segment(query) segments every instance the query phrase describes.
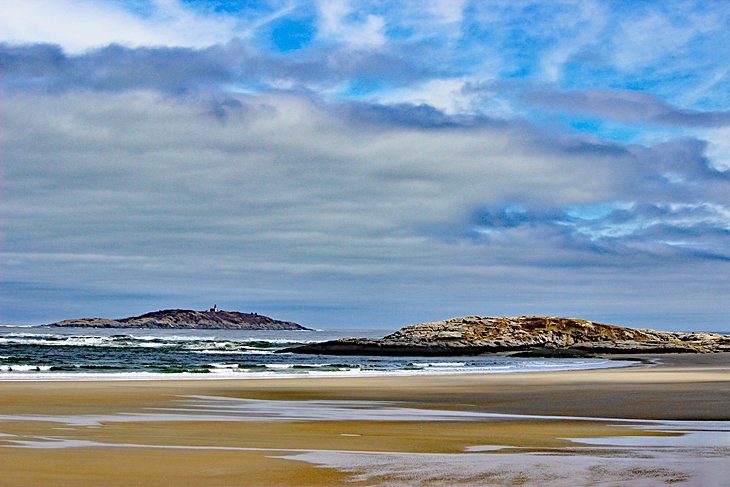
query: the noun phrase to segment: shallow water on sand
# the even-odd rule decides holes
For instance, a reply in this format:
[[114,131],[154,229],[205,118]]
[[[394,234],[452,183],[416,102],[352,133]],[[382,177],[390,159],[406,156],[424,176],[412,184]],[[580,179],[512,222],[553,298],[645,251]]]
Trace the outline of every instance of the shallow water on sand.
[[[55,450],[99,447],[125,449],[240,451],[255,451],[276,454],[280,458],[303,462],[352,474],[351,480],[359,480],[371,485],[530,485],[554,486],[577,485],[647,486],[662,485],[729,485],[730,422],[631,420],[599,418],[572,418],[571,421],[610,422],[609,428],[622,428],[617,436],[566,438],[574,445],[554,447],[475,445],[465,447],[461,453],[364,450],[279,446],[259,447],[247,446],[245,437],[236,445],[218,444],[212,436],[207,444],[163,444],[139,442],[101,441],[83,437],[93,428],[107,428],[116,423],[173,423],[228,422],[341,422],[345,424],[408,422],[499,421],[539,422],[546,424],[566,421],[564,417],[530,416],[415,408],[402,404],[383,401],[281,400],[258,400],[212,396],[179,396],[166,408],[149,408],[144,412],[101,415],[41,416],[24,414],[0,416],[0,422],[52,422],[83,429],[53,428],[55,432],[41,436],[0,434],[0,446],[10,448]],[[647,431],[657,433],[668,432],[667,436],[644,435]],[[356,438],[360,434],[346,434]]]

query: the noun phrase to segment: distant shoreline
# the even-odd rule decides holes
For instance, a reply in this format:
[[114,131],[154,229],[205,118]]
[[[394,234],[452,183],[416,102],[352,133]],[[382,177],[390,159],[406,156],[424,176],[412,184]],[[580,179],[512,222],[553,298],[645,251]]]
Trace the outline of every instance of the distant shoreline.
[[153,329],[210,329],[261,330],[292,330],[311,331],[297,323],[278,320],[256,313],[246,313],[221,310],[215,306],[207,310],[169,309],[150,312],[141,315],[118,319],[100,318],[91,318],[69,319],[47,324],[48,327],[66,328],[70,327],[79,328],[130,328]]

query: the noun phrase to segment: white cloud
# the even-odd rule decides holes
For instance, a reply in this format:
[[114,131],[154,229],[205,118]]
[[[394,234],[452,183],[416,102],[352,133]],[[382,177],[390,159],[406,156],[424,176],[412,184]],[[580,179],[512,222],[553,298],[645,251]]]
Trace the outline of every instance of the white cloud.
[[[693,13],[690,8],[685,11],[680,8],[675,8],[672,16],[653,9],[641,17],[630,17],[622,22],[616,30],[610,45],[614,62],[621,69],[630,70],[643,68],[658,62],[662,59],[680,57],[687,44],[697,36],[706,34],[716,29],[724,28],[723,24],[713,11],[705,14]],[[672,66],[676,68],[678,63],[672,62]]]
[[561,80],[565,63],[573,56],[588,46],[596,43],[609,21],[609,13],[604,5],[591,1],[584,0],[571,5],[563,15],[556,16],[553,22],[553,28],[561,32],[570,34],[563,39],[557,40],[551,48],[541,57],[540,63],[545,81],[554,82]]
[[63,288],[87,287],[97,293],[121,293],[126,285],[138,292],[158,292],[198,295],[202,287],[264,299],[266,295],[295,302],[335,302],[352,307],[365,292],[385,307],[420,299],[419,285],[434,303],[440,286],[425,285],[453,277],[456,290],[466,291],[494,266],[513,265],[522,258],[497,245],[488,251],[480,244],[452,238],[436,228],[470,228],[469,216],[477,207],[516,200],[545,205],[578,204],[608,198],[626,183],[619,171],[621,157],[600,161],[591,155],[559,150],[547,151],[527,134],[507,128],[444,129],[382,128],[339,117],[303,99],[278,95],[243,98],[243,110],[232,109],[225,121],[210,116],[200,105],[146,93],[109,94],[71,93],[62,96],[12,95],[5,100],[5,227],[14,266],[8,266],[7,280]]
[[720,171],[726,171],[730,170],[730,127],[723,127],[719,128],[699,131],[698,136],[707,141],[708,145],[705,153],[709,161],[711,166]]
[[358,47],[377,47],[383,45],[386,41],[384,32],[385,22],[382,17],[371,14],[366,15],[362,18],[352,19],[348,17],[358,13],[352,7],[349,0],[319,0],[318,5],[320,14],[318,36],[323,39],[332,40]]
[[446,79],[435,79],[427,81],[419,85],[411,86],[407,88],[392,90],[378,97],[379,102],[390,104],[407,103],[418,105],[429,105],[447,114],[463,114],[473,113],[472,98],[470,94],[464,92],[464,87],[470,80],[462,78],[450,78]]
[[431,0],[425,3],[425,7],[437,22],[450,23],[460,23],[463,19],[463,11],[466,4],[466,0]]
[[690,106],[699,100],[706,99],[713,100],[715,93],[714,88],[726,78],[730,72],[730,67],[723,66],[708,73],[698,73],[700,76],[700,80],[697,85],[686,91],[677,95],[676,97],[680,104],[684,106]]
[[161,46],[203,47],[230,40],[236,33],[238,22],[233,17],[223,15],[209,16],[194,12],[185,8],[176,0],[153,0],[150,16],[136,15],[115,3],[86,0],[23,0],[0,2],[0,41],[15,43],[35,43],[42,42],[59,44],[70,52],[80,52],[114,43],[130,46],[156,45]]

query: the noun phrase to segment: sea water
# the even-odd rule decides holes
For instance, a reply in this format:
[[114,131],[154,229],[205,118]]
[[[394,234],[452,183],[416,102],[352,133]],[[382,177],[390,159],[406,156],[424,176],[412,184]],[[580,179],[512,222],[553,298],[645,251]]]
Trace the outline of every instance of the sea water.
[[459,357],[394,357],[309,355],[279,352],[285,348],[344,337],[378,338],[388,334],[389,330],[355,329],[305,331],[275,330],[206,330],[118,328],[114,329],[0,326],[0,380],[74,380],[119,379],[328,377],[349,376],[495,373],[602,368],[626,364],[603,359],[569,358],[552,359],[542,358],[518,358],[490,355]]

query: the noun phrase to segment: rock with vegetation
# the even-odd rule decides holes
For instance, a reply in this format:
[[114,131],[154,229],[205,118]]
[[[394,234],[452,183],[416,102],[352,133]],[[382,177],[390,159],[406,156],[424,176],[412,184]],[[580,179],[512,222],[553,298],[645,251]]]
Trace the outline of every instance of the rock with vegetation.
[[470,316],[408,326],[381,339],[348,338],[307,345],[283,350],[289,352],[315,354],[350,355],[419,355],[424,356],[473,355],[485,353],[508,352],[520,356],[568,357],[601,354],[661,353],[677,352],[696,353],[730,351],[730,336],[700,332],[669,332],[644,329],[634,329],[576,319],[535,316],[505,317],[492,317]]
[[138,316],[119,319],[87,318],[66,320],[50,324],[47,326],[60,327],[124,328],[213,329],[268,330],[309,330],[296,323],[276,320],[256,313],[243,313],[232,311],[225,311],[215,308],[208,311],[182,310],[178,309],[155,311]]

